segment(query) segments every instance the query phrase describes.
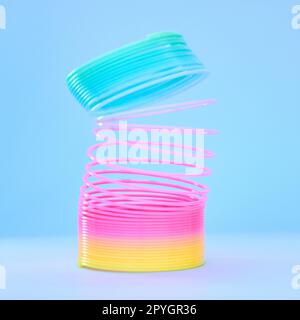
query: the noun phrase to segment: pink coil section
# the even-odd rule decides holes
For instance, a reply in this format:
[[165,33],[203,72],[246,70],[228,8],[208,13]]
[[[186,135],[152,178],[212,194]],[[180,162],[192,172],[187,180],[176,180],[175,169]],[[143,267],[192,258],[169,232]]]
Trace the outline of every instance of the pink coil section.
[[[214,100],[205,100],[187,103],[155,107],[137,111],[130,111],[117,115],[98,120],[98,125],[95,131],[96,138],[102,141],[88,149],[88,155],[92,161],[86,166],[86,173],[84,177],[84,184],[81,188],[79,206],[79,264],[84,267],[106,270],[143,272],[144,271],[162,271],[177,270],[197,267],[204,263],[204,214],[206,198],[208,188],[197,180],[202,177],[210,174],[208,169],[196,163],[190,163],[175,157],[181,152],[191,156],[196,154],[204,159],[211,157],[212,153],[197,146],[188,146],[183,143],[169,142],[158,142],[150,144],[149,140],[139,140],[138,145],[140,150],[150,153],[154,147],[161,151],[162,158],[153,160],[150,156],[135,157],[131,156],[123,157],[120,153],[104,159],[98,156],[98,152],[104,148],[129,148],[136,145],[136,141],[108,138],[104,139],[104,131],[113,132],[115,136],[120,136],[124,127],[120,126],[120,121],[125,121],[143,116],[154,116],[164,113],[197,108],[212,104]],[[166,126],[136,125],[126,123],[126,130],[132,130],[137,128],[148,134],[154,129],[163,130],[170,130],[175,129],[179,132],[183,132],[184,128],[175,128]],[[204,130],[200,133],[205,136],[216,133],[211,130]]]

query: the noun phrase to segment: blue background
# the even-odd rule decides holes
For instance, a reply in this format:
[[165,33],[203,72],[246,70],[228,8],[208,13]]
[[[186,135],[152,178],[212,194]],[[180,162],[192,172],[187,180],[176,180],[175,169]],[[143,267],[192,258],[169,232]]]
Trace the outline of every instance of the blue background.
[[183,34],[189,44],[211,72],[211,76],[204,82],[178,97],[177,101],[201,98],[217,98],[219,104],[200,110],[160,117],[161,124],[179,123],[193,127],[218,129],[222,134],[206,139],[206,145],[218,155],[206,164],[213,169],[213,175],[204,181],[211,188],[206,214],[206,232],[298,232],[300,227],[299,207],[300,173],[299,128],[300,30],[291,29],[291,11],[294,1],[235,1],[159,0],[145,1],[121,0],[99,1],[95,0],[73,1],[1,0],[7,11],[7,29],[0,32],[0,94],[1,116],[0,136],[1,142],[0,237],[17,236],[76,235],[77,226],[77,200],[85,165],[88,160],[85,154],[88,147],[95,142],[92,133],[94,121],[77,103],[68,91],[65,82],[66,75],[74,68],[102,53],[143,37],[148,33],[160,31],[175,31]]

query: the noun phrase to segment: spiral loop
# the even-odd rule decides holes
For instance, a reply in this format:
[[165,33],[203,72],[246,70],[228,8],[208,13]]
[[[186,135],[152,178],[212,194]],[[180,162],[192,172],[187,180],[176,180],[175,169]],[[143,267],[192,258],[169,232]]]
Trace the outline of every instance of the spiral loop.
[[[87,151],[91,161],[86,167],[83,185],[80,190],[79,213],[79,262],[81,266],[99,269],[121,271],[164,271],[191,268],[204,264],[204,246],[203,242],[205,201],[208,188],[195,179],[209,174],[209,170],[201,164],[188,162],[185,158],[202,159],[211,157],[212,153],[199,146],[186,145],[182,140],[153,141],[145,137],[155,130],[159,132],[170,132],[174,130],[183,137],[185,128],[127,124],[127,120],[206,106],[212,104],[215,100],[205,100],[186,103],[151,107],[147,105],[161,98],[175,93],[206,77],[207,73],[202,64],[187,46],[182,36],[174,33],[160,33],[149,36],[141,41],[124,47],[94,60],[71,73],[67,80],[70,90],[81,104],[89,111],[98,117],[97,126],[94,132],[99,142]],[[128,131],[137,129],[145,135],[137,141],[128,136]],[[200,136],[216,133],[211,130],[202,130]],[[159,158],[148,157],[153,151],[161,153]],[[113,150],[112,155],[104,157],[103,150]],[[128,154],[130,148],[140,151]],[[121,153],[121,149],[127,152],[125,156]],[[164,170],[167,165],[170,170]]]
[[203,65],[187,46],[182,36],[175,33],[158,33],[148,36],[143,40],[126,46],[97,58],[72,72],[67,79],[68,86],[75,97],[87,110],[97,115],[104,115],[115,114],[130,108],[131,110],[173,94],[206,77],[207,73]]

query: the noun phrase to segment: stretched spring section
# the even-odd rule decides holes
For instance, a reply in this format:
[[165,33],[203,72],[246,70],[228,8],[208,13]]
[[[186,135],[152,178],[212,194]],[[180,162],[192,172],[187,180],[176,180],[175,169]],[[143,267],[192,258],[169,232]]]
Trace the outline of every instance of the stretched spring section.
[[[86,172],[80,192],[79,209],[79,265],[85,267],[105,270],[124,271],[165,271],[192,268],[204,263],[204,210],[208,188],[197,180],[210,173],[202,160],[212,156],[211,152],[204,150],[203,143],[193,145],[185,143],[185,128],[155,125],[137,124],[128,124],[127,120],[202,107],[212,104],[214,100],[204,100],[185,103],[151,107],[148,104],[165,96],[171,95],[205,77],[206,73],[203,66],[187,47],[182,37],[174,33],[162,33],[152,35],[141,41],[124,47],[92,61],[71,73],[68,78],[68,84],[71,91],[83,106],[97,116],[97,126],[94,132],[98,142],[87,151],[91,161],[86,167]],[[179,139],[151,139],[153,131],[167,134],[175,130]],[[215,134],[212,130],[191,129],[188,134],[203,137],[208,134]],[[127,133],[134,132],[133,136]]]

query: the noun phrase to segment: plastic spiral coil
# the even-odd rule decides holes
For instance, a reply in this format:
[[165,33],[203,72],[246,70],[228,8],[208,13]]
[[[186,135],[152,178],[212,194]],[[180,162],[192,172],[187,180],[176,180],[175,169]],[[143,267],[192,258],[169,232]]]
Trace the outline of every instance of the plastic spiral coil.
[[[87,165],[83,185],[80,190],[79,213],[79,266],[105,270],[124,271],[164,271],[185,269],[200,266],[204,261],[204,215],[207,187],[191,178],[189,174],[137,168],[133,166],[121,165],[125,162],[138,160],[143,163],[154,164],[150,157],[129,158],[123,159],[118,156],[102,159],[97,156],[97,151],[102,147],[134,145],[135,141],[108,139],[91,147],[88,151],[91,162]],[[174,33],[158,33],[148,36],[143,40],[123,47],[100,57],[73,71],[66,79],[71,92],[84,108],[97,117],[97,127],[95,131],[96,138],[103,138],[103,130],[108,130],[120,135],[124,129],[119,124],[120,120],[125,120],[200,107],[212,104],[215,100],[205,100],[179,104],[153,106],[152,103],[189,87],[207,76],[207,72],[202,64],[189,48],[181,35]],[[158,142],[155,148],[161,148],[163,154],[174,157],[179,147],[191,153],[199,152],[203,158],[212,156],[211,152],[171,142]],[[158,164],[181,168],[193,168],[200,169],[192,177],[208,175],[209,169],[173,159],[170,163],[161,158]],[[146,133],[153,129],[173,129],[167,126],[152,126],[138,124]],[[139,146],[149,152],[149,141],[139,141]],[[214,134],[213,130],[204,130],[201,134]],[[126,128],[135,128],[137,125],[130,124]]]

